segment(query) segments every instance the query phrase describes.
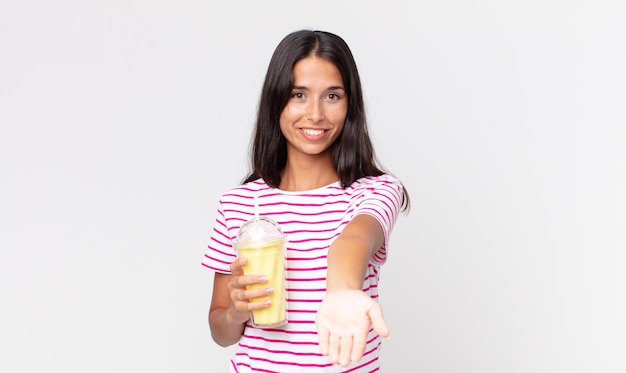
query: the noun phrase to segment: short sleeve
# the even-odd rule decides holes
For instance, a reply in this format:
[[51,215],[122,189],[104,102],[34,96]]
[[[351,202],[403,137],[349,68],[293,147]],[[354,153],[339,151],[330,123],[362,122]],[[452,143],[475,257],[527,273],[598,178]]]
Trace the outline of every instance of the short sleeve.
[[378,220],[384,232],[384,244],[374,255],[372,259],[376,264],[383,264],[386,259],[390,236],[400,211],[403,197],[403,185],[397,178],[387,175],[366,179],[358,188],[365,188],[362,199],[357,208],[354,215],[365,214],[372,216]]
[[231,242],[231,238],[229,236],[221,200],[217,211],[217,215],[212,233],[209,242],[207,250],[202,261],[202,265],[210,269],[220,273],[229,274],[231,273],[230,264],[236,259],[236,254]]

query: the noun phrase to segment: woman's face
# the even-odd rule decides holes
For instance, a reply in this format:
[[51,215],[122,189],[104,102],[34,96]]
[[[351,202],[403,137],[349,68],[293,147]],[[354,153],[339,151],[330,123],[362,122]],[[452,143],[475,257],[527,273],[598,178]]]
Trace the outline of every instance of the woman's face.
[[280,125],[281,131],[286,138],[288,155],[292,156],[298,153],[305,155],[318,155],[326,152],[341,133],[347,115],[348,101],[340,72],[332,62],[315,56],[309,56],[297,62],[293,69],[294,81],[290,98],[280,116]]

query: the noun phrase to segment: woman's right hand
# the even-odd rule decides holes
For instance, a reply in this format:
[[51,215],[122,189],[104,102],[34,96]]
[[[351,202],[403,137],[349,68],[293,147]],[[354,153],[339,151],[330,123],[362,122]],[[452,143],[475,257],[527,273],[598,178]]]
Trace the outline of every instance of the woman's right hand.
[[262,309],[270,306],[270,302],[268,298],[260,301],[253,301],[253,299],[267,296],[273,292],[272,287],[263,286],[259,286],[249,290],[247,288],[248,285],[262,284],[267,282],[267,276],[263,275],[243,275],[243,267],[246,262],[246,257],[241,257],[234,260],[231,264],[231,274],[228,286],[231,302],[230,311],[233,321],[244,323],[250,319],[250,312],[253,310]]

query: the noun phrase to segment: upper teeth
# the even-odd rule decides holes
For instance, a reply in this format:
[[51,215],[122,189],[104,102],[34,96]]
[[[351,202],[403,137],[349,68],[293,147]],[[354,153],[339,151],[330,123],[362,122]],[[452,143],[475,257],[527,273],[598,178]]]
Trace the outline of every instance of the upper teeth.
[[306,133],[305,134],[313,136],[320,135],[325,131],[321,129],[304,129],[302,130]]

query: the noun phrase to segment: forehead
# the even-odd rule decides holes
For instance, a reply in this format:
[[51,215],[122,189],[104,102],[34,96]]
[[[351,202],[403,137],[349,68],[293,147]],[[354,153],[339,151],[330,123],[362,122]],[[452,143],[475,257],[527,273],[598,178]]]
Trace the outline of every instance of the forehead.
[[294,85],[300,85],[304,83],[312,84],[317,83],[331,83],[336,86],[342,86],[342,77],[340,71],[334,63],[326,59],[314,56],[310,56],[298,61],[294,66],[293,72],[294,78]]

